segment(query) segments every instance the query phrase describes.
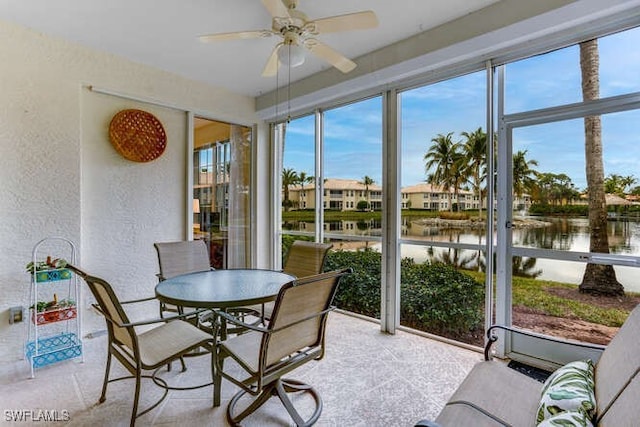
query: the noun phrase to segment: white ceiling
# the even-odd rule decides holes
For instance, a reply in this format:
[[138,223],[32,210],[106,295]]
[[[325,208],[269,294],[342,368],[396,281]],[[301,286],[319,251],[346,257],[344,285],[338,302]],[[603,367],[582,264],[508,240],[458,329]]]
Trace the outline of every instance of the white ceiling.
[[[276,37],[248,40],[238,40],[206,44],[199,42],[197,36],[210,33],[270,29],[271,17],[260,0],[110,0],[97,1],[77,0],[0,0],[0,19],[17,23],[46,34],[58,37],[190,78],[254,97],[276,89],[276,78],[260,76],[266,61],[273,48],[280,40]],[[372,9],[378,17],[379,26],[374,29],[321,35],[317,38],[351,58],[355,58],[490,5],[498,0],[300,0],[297,8],[313,19]],[[292,70],[291,81],[295,81],[329,68],[327,63],[309,55],[305,64]]]

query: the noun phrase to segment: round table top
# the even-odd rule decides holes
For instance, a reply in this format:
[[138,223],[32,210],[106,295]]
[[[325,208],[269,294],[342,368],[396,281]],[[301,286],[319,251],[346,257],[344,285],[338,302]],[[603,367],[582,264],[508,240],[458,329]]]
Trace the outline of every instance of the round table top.
[[157,298],[166,303],[177,305],[200,308],[223,308],[259,304],[270,301],[275,299],[282,285],[295,279],[295,277],[279,271],[256,269],[219,269],[182,275],[160,282],[155,289]]

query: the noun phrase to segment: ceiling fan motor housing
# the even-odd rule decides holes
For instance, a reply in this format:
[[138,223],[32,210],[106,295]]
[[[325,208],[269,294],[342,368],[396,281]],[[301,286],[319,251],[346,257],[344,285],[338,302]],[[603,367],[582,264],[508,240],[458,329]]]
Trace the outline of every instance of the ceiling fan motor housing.
[[289,10],[290,17],[273,17],[272,26],[273,31],[281,33],[285,37],[289,32],[294,32],[300,36],[302,36],[308,23],[308,17],[302,12],[295,10]]

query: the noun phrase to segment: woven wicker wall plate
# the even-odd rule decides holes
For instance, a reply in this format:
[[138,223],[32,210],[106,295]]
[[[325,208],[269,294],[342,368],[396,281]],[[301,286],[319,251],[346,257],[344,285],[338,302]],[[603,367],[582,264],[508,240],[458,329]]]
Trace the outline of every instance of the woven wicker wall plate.
[[160,121],[153,115],[145,111],[134,109],[128,109],[118,112],[112,119],[109,128],[109,138],[116,151],[129,160],[137,162],[148,162],[154,160],[162,155],[166,147],[167,139],[165,131]]

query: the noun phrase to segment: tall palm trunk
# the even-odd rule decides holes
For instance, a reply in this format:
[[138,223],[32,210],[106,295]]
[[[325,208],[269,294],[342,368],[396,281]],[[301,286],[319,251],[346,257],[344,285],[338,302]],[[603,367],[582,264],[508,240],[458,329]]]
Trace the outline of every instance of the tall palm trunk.
[[[586,174],[588,189],[590,241],[590,252],[609,253],[609,248],[607,230],[607,214],[604,187],[604,174],[601,127],[601,116],[590,116],[584,118]],[[588,263],[578,290],[587,293],[613,296],[624,294],[624,288],[617,280],[613,266]],[[597,38],[580,44],[580,64],[582,76],[582,85],[583,101],[599,99],[599,59]]]

